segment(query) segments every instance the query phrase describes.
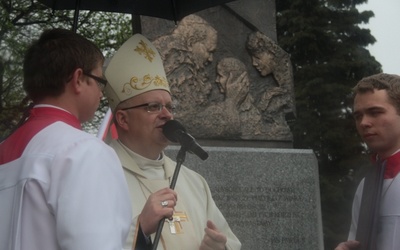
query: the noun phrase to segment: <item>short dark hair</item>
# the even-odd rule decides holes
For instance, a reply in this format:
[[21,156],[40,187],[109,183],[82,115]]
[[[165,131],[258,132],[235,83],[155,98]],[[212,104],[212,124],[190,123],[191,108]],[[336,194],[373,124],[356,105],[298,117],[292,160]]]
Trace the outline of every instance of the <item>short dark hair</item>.
[[23,86],[29,97],[35,102],[39,101],[48,96],[52,96],[56,97],[60,95],[64,92],[66,83],[71,79],[73,72],[80,67],[85,72],[90,72],[97,67],[98,64],[104,62],[104,56],[98,47],[92,42],[80,35],[72,31],[64,29],[51,29],[43,32],[38,40],[34,41],[28,49],[25,56],[23,66],[24,79]]
[[400,115],[400,77],[399,75],[383,73],[378,74],[372,75],[361,79],[353,89],[353,98],[358,93],[372,92],[376,89],[377,90],[386,90],[390,101],[396,109]]

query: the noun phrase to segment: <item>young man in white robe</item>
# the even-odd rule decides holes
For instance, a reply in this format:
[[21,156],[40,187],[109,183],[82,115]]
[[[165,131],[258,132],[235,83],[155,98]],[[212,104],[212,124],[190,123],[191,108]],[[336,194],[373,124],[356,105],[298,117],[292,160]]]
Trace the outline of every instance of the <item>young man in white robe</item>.
[[[358,132],[363,140],[374,154],[373,159],[381,159],[386,165],[380,201],[376,245],[370,249],[385,250],[396,250],[400,249],[400,180],[399,176],[400,166],[400,76],[396,75],[382,73],[363,78],[354,88],[354,103],[353,112]],[[362,209],[361,204],[364,186],[364,179],[358,187],[353,203],[352,218],[348,241],[340,243],[334,250],[345,250],[358,249],[362,243],[355,240],[360,211]]]
[[101,140],[81,130],[81,123],[87,121],[93,117],[102,96],[102,89],[107,81],[103,78],[102,67],[104,58],[101,52],[92,42],[69,30],[55,29],[46,31],[29,47],[24,60],[24,88],[34,105],[26,121],[0,145],[0,250],[75,250],[79,249],[118,250],[122,248],[128,234],[131,220],[131,208],[126,181],[117,156],[113,150]]

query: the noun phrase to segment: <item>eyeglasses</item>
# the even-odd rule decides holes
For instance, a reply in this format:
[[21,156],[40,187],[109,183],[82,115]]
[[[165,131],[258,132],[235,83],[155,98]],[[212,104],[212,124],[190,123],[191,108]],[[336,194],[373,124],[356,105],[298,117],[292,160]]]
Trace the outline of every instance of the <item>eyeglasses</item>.
[[86,73],[84,72],[83,74],[93,79],[97,82],[98,85],[101,90],[102,91],[103,91],[108,82],[107,80],[91,74],[90,73]]
[[172,104],[171,103],[164,105],[160,103],[156,102],[150,102],[152,103],[147,103],[135,106],[124,108],[120,110],[127,110],[136,108],[145,107],[148,113],[157,113],[161,112],[164,107],[171,113],[174,113],[175,109],[175,106]]

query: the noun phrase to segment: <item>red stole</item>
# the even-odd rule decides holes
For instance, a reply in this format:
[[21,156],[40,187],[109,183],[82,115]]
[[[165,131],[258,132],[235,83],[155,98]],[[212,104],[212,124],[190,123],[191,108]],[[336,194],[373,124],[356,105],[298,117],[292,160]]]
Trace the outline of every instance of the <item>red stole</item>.
[[[396,177],[396,176],[400,171],[400,151],[392,155],[386,159],[385,158],[386,164],[386,166],[384,175],[384,179],[392,179]],[[376,158],[374,155],[373,160],[375,162],[376,162]]]
[[53,123],[58,121],[63,122],[69,125],[78,129],[81,129],[81,125],[78,119],[73,115],[67,111],[52,107],[38,107],[31,109],[29,118],[26,122],[11,135],[2,143],[0,145],[0,165],[4,164],[19,158],[22,154],[26,146],[33,137],[43,129],[49,125]]

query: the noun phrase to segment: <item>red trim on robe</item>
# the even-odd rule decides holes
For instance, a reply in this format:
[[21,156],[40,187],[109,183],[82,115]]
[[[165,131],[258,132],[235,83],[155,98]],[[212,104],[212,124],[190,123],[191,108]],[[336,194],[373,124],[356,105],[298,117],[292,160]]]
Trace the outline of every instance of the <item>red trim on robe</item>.
[[[392,179],[396,177],[396,176],[400,171],[400,151],[391,156],[386,159],[386,166],[384,175],[384,179]],[[375,154],[372,158],[372,160],[375,164],[376,160],[376,156]]]
[[70,125],[78,129],[81,129],[81,125],[79,121],[75,116],[68,112],[57,108],[49,107],[39,107],[31,109],[29,118],[26,122],[11,135],[2,143],[0,145],[0,164],[4,164],[12,161],[17,159],[21,156],[30,140],[38,133],[43,129],[55,122],[60,121]]

